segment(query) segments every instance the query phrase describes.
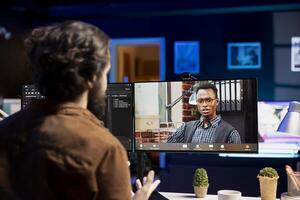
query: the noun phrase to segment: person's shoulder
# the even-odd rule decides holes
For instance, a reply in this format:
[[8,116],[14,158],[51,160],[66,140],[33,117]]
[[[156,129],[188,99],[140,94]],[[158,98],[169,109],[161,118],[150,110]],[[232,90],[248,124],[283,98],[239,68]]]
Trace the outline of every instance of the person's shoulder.
[[96,126],[92,131],[91,129],[89,133],[94,140],[95,138],[95,142],[101,143],[101,144],[106,146],[107,148],[116,147],[120,147],[121,145],[121,144],[117,138],[106,128],[103,126]]
[[236,130],[236,129],[233,125],[226,121],[222,118],[221,117],[220,124],[224,124],[222,125],[225,126],[229,128],[229,129]]
[[[111,154],[111,152],[116,152],[120,154],[125,154],[125,150],[116,137],[114,137],[110,131],[103,126],[101,126],[88,120],[80,119],[82,120],[70,120],[64,119],[64,122],[59,123],[60,118],[56,119],[50,120],[49,118],[42,129],[46,131],[41,133],[42,135],[39,140],[38,143],[44,150],[49,151],[55,151],[55,152],[63,155],[67,155],[74,158],[92,163],[99,163],[99,161],[107,155]],[[55,129],[52,128],[48,125],[54,125]]]
[[[121,149],[125,151],[124,148],[119,141],[108,129],[103,126],[92,126],[94,127],[90,127],[86,132],[82,132],[82,134],[80,134],[80,139],[89,145],[86,145],[90,147],[90,150],[97,152],[98,151],[104,151],[102,152],[110,151],[114,149]],[[84,134],[83,136],[81,135]]]
[[26,115],[24,110],[23,110],[15,113],[0,121],[0,137],[1,135],[3,136],[8,133],[12,132],[12,129],[14,129],[21,126],[21,123],[25,123],[23,122],[28,119],[25,115]]
[[9,125],[14,122],[16,121],[14,120],[20,119],[20,116],[21,118],[23,114],[24,116],[24,111],[19,111],[15,113],[0,121],[0,127],[8,126]]
[[[126,154],[126,150],[120,142],[107,128],[99,126],[95,126],[97,127],[91,127],[91,129],[86,132],[84,137],[80,137],[79,142],[86,144],[81,147],[81,148],[77,150],[78,149],[75,150],[78,154],[84,158],[97,160],[102,158],[106,156],[107,155],[112,155],[112,154],[116,155],[123,156]],[[81,153],[84,152],[86,153]]]
[[186,122],[185,121],[185,126],[192,126],[196,124],[196,125],[200,123],[200,120],[194,120]]
[[[104,128],[102,121],[97,121],[82,117],[83,116],[74,117],[70,116],[62,118],[58,116],[53,116],[53,119],[50,118],[45,121],[45,126],[50,132],[51,128],[50,125],[54,125],[60,130],[64,130],[63,133],[55,131],[52,133],[53,137],[60,137],[65,139],[65,143],[68,143],[67,146],[71,146],[73,141],[75,142],[77,141],[82,144],[86,144],[88,146],[93,146],[97,145],[99,147],[103,150],[111,147],[112,146],[118,146],[119,144],[118,140],[112,134],[105,126]],[[85,145],[80,145],[84,147]]]

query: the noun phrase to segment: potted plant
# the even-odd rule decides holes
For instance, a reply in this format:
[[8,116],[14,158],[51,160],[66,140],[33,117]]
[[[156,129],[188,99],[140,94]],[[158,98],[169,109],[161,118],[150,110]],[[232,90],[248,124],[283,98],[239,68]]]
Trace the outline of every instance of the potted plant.
[[195,172],[193,178],[193,182],[194,190],[196,197],[200,198],[204,198],[206,196],[209,184],[207,172],[204,168],[197,168]]
[[278,178],[279,178],[277,171],[274,168],[270,167],[266,167],[262,169],[261,169],[257,177],[259,178],[260,188],[261,199],[264,200],[275,200],[276,198],[276,194]]

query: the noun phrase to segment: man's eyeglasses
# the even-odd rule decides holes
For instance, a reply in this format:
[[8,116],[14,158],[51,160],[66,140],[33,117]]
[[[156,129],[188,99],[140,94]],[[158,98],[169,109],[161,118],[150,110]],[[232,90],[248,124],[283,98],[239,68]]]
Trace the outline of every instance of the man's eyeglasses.
[[214,98],[207,98],[205,99],[197,99],[197,103],[201,105],[205,104],[204,103],[208,104],[212,104],[214,100],[218,99],[216,98],[212,99]]

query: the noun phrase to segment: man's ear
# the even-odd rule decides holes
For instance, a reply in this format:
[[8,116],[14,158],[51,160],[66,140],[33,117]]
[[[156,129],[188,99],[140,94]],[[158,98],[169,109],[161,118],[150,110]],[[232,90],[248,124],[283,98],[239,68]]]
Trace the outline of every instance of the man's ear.
[[219,99],[218,98],[216,100],[218,106],[219,102]]
[[88,89],[92,89],[94,85],[94,81],[95,82],[97,78],[95,74],[92,78],[93,79],[88,79],[87,82],[87,87]]

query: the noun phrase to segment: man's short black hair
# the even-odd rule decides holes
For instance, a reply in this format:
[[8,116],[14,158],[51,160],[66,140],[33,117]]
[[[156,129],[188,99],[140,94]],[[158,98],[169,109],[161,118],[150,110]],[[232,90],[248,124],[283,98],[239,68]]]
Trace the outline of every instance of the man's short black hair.
[[99,77],[110,61],[109,54],[109,38],[103,31],[92,25],[78,21],[68,21],[54,25],[35,29],[34,29],[24,42],[27,49],[27,53],[31,62],[33,69],[33,81],[41,93],[49,99],[61,102],[68,101],[72,101],[79,97],[87,88],[87,80],[92,80],[95,75]]
[[217,96],[218,90],[215,85],[209,82],[202,82],[200,83],[199,84],[197,88],[196,93],[197,94],[200,89],[212,89],[214,92],[216,98],[218,98],[218,94]]

